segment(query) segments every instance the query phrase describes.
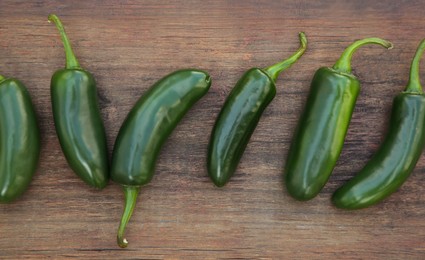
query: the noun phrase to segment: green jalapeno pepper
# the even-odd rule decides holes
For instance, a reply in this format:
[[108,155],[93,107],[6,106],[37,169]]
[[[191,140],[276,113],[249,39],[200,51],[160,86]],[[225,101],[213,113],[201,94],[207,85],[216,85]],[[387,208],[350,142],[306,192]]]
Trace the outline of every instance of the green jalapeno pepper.
[[284,170],[286,187],[291,196],[299,200],[308,200],[314,198],[321,190],[327,181],[333,169],[340,154],[351,118],[360,87],[360,82],[351,72],[351,58],[356,49],[366,44],[378,44],[387,48],[393,47],[390,42],[377,38],[367,38],[355,42],[346,49],[332,68],[323,67],[316,71],[312,81],[310,91],[304,111],[300,117],[297,129],[288,154],[286,165]]
[[73,52],[70,44],[61,22],[56,15],[52,14],[48,16],[50,21],[54,22],[60,33],[65,50],[66,58],[66,68],[56,71],[52,77],[51,82],[51,97],[53,114],[56,130],[62,150],[68,163],[74,172],[86,183],[96,188],[102,189],[108,184],[109,176],[108,155],[105,129],[101,117],[97,97],[96,86],[94,78],[89,72],[81,68]]
[[419,73],[419,65],[420,59],[425,49],[425,39],[420,43],[411,65],[410,76],[408,84],[405,90],[395,97],[393,104],[389,130],[384,141],[372,158],[356,176],[341,187],[334,193],[332,200],[335,206],[346,209],[358,209],[367,207],[375,204],[385,199],[398,189],[406,180],[413,170],[420,156],[425,144],[425,95],[420,84]]
[[37,166],[40,150],[39,130],[33,105],[29,93],[23,84],[16,79],[6,79],[0,75],[0,202],[10,202],[16,199],[26,190],[30,183]]
[[264,69],[254,68],[247,71],[239,80],[227,98],[218,116],[211,134],[208,151],[207,165],[209,176],[216,186],[221,187],[227,183],[236,170],[238,164],[263,112],[273,99],[276,93],[276,89],[275,82],[280,73],[295,63],[304,53],[307,47],[307,40],[305,34],[301,32],[299,35],[301,45],[298,51],[288,59]]
[[119,246],[125,248],[128,243],[124,236],[126,226],[131,216],[136,203],[136,199],[141,186],[150,182],[154,174],[156,161],[161,147],[176,126],[189,109],[202,97],[206,94],[211,84],[210,78],[208,74],[202,71],[196,70],[180,70],[166,76],[152,86],[138,101],[129,113],[120,129],[115,142],[111,170],[111,177],[113,181],[123,186],[125,197],[125,207],[118,231],[117,240]]

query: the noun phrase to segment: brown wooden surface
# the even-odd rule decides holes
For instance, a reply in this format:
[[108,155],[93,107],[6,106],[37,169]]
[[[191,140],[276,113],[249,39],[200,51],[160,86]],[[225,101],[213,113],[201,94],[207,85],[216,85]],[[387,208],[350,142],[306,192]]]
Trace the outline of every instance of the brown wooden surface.
[[[335,209],[330,202],[331,193],[360,169],[377,149],[386,131],[392,99],[406,85],[410,62],[418,43],[425,34],[424,1],[306,1],[153,1],[22,1],[0,0],[0,74],[19,78],[28,87],[35,103],[42,133],[42,147],[40,164],[29,189],[18,201],[8,205],[0,205],[0,259],[35,258],[131,259],[144,258],[200,259],[237,258],[314,259],[318,258],[425,259],[425,156],[421,158],[411,177],[400,190],[384,202],[369,209],[350,212]],[[47,14],[54,12],[62,18],[81,65],[95,75],[110,151],[118,130],[128,111],[144,91],[157,80],[176,69],[194,67],[207,70],[214,80],[211,90],[186,116],[163,147],[152,182],[141,191],[137,207],[128,228],[129,247],[125,250],[117,248],[115,236],[123,205],[123,195],[119,186],[113,183],[100,192],[89,188],[69,169],[60,149],[52,119],[49,88],[51,73],[64,66],[64,53],[56,28],[47,22]],[[340,160],[323,192],[310,202],[298,202],[288,196],[282,186],[281,172],[296,123],[306,98],[313,72],[321,66],[331,66],[346,46],[355,40],[376,35],[392,41],[396,47],[391,52],[376,46],[364,47],[354,56],[353,68],[363,84]],[[215,188],[207,176],[205,164],[207,143],[214,120],[227,94],[243,72],[250,67],[265,67],[287,57],[298,48],[298,31],[306,31],[310,48],[297,64],[282,74],[277,83],[278,94],[264,114],[247,148],[236,174],[228,185],[221,189]],[[421,77],[425,79],[424,61]]]

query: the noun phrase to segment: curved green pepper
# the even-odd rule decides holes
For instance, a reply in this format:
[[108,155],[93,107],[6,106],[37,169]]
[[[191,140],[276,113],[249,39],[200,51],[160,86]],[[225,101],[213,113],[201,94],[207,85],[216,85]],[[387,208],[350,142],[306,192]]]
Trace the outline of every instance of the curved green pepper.
[[61,35],[66,55],[66,68],[56,71],[52,77],[51,82],[51,97],[53,114],[56,130],[62,150],[72,170],[84,181],[88,184],[96,188],[102,189],[108,184],[109,176],[108,155],[105,129],[101,117],[97,97],[95,81],[91,74],[81,68],[74,54],[61,22],[56,15],[50,14],[48,20],[54,22]]
[[211,84],[210,78],[208,74],[202,71],[196,70],[180,70],[166,76],[152,86],[138,101],[129,113],[119,131],[114,147],[111,171],[111,177],[113,181],[123,186],[125,197],[125,206],[118,232],[117,239],[118,245],[123,248],[127,246],[128,242],[124,237],[125,228],[131,216],[136,203],[137,196],[141,186],[150,182],[154,174],[156,161],[160,150],[163,144],[185,114],[198,100],[206,94]]
[[275,96],[276,92],[275,82],[280,72],[288,68],[296,62],[304,53],[307,47],[307,40],[305,34],[301,32],[299,35],[301,45],[298,51],[288,59],[264,69],[253,68],[247,71],[239,80],[227,98],[218,116],[211,134],[208,151],[207,165],[209,176],[216,186],[221,187],[225,185],[234,173],[248,143],[250,138],[254,131],[264,110],[268,106]]
[[312,81],[310,91],[304,111],[300,117],[297,129],[287,157],[287,162],[284,170],[286,187],[291,196],[299,200],[308,200],[314,198],[321,190],[329,178],[341,151],[351,118],[360,87],[359,81],[351,72],[351,58],[356,49],[366,44],[378,44],[387,48],[392,48],[392,43],[378,38],[367,38],[355,42],[346,49],[332,68],[323,67],[316,71]]
[[6,79],[0,75],[0,202],[10,202],[16,199],[26,190],[31,181],[37,166],[40,152],[40,143],[39,130],[33,105],[29,93],[23,84],[19,81],[15,79]]
[[425,95],[422,89],[419,78],[419,65],[420,59],[425,49],[425,38],[419,45],[411,66],[409,83],[404,91],[395,97],[393,104],[389,130],[388,134],[382,144],[372,158],[356,176],[341,187],[333,195],[332,200],[335,206],[346,209],[358,209],[367,207],[375,204],[385,199],[399,188],[406,180],[413,170],[420,156],[425,144]]

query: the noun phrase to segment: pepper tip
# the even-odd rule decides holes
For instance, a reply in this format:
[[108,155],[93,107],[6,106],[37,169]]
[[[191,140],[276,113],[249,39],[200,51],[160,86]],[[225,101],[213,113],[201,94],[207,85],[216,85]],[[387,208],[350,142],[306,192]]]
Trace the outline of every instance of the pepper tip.
[[307,43],[307,38],[305,33],[301,31],[300,33],[299,31],[299,37],[302,47],[306,47]]
[[118,247],[125,248],[128,246],[128,240],[127,242],[126,238],[122,238],[121,236],[117,236],[117,244],[120,246]]
[[48,21],[49,23],[54,22],[54,18],[57,16],[54,14],[49,14],[48,17]]

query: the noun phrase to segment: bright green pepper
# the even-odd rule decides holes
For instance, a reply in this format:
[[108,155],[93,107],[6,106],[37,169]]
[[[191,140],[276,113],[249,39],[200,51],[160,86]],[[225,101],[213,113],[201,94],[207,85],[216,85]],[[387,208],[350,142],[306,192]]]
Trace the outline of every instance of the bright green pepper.
[[52,77],[51,82],[51,97],[53,114],[56,130],[62,150],[70,166],[79,177],[88,184],[96,188],[102,189],[106,186],[109,180],[109,174],[108,155],[105,129],[101,117],[97,97],[96,87],[94,78],[89,72],[81,68],[74,54],[61,22],[56,15],[50,14],[48,20],[54,22],[60,33],[65,50],[66,58],[66,68],[56,71]]
[[16,79],[6,79],[0,75],[0,202],[10,202],[16,199],[26,190],[30,183],[37,166],[40,152],[40,143],[39,130],[33,105],[29,93],[23,84]]
[[334,193],[332,200],[336,207],[347,209],[358,209],[367,207],[375,204],[385,199],[398,189],[407,179],[413,170],[421,154],[425,144],[425,95],[420,84],[419,73],[419,65],[420,59],[425,49],[425,38],[419,46],[412,62],[409,81],[405,90],[394,98],[389,130],[387,136],[373,157],[356,176],[341,187]]
[[156,161],[161,148],[163,144],[185,114],[198,100],[206,94],[211,84],[210,78],[208,74],[202,71],[196,70],[180,70],[166,76],[152,86],[137,102],[128,115],[121,127],[115,142],[113,154],[111,173],[111,177],[113,181],[123,186],[125,197],[125,206],[118,232],[117,238],[117,242],[120,247],[126,247],[128,243],[124,236],[125,229],[135,207],[137,196],[141,186],[150,182],[154,174]]
[[378,44],[387,48],[393,47],[390,42],[377,38],[367,38],[355,42],[346,49],[332,68],[323,67],[316,71],[312,81],[304,112],[301,115],[295,135],[289,151],[284,172],[285,176],[285,184],[290,195],[299,200],[308,200],[314,198],[321,190],[326,183],[339,157],[351,118],[360,87],[360,82],[351,72],[351,58],[356,49],[366,44]]
[[221,187],[227,183],[236,170],[238,164],[263,112],[273,99],[276,93],[275,81],[280,73],[295,63],[304,53],[307,47],[307,39],[304,33],[300,32],[299,36],[301,45],[298,51],[289,58],[281,62],[264,69],[253,68],[247,71],[239,80],[227,98],[218,116],[212,131],[208,151],[207,165],[209,176],[216,186]]

